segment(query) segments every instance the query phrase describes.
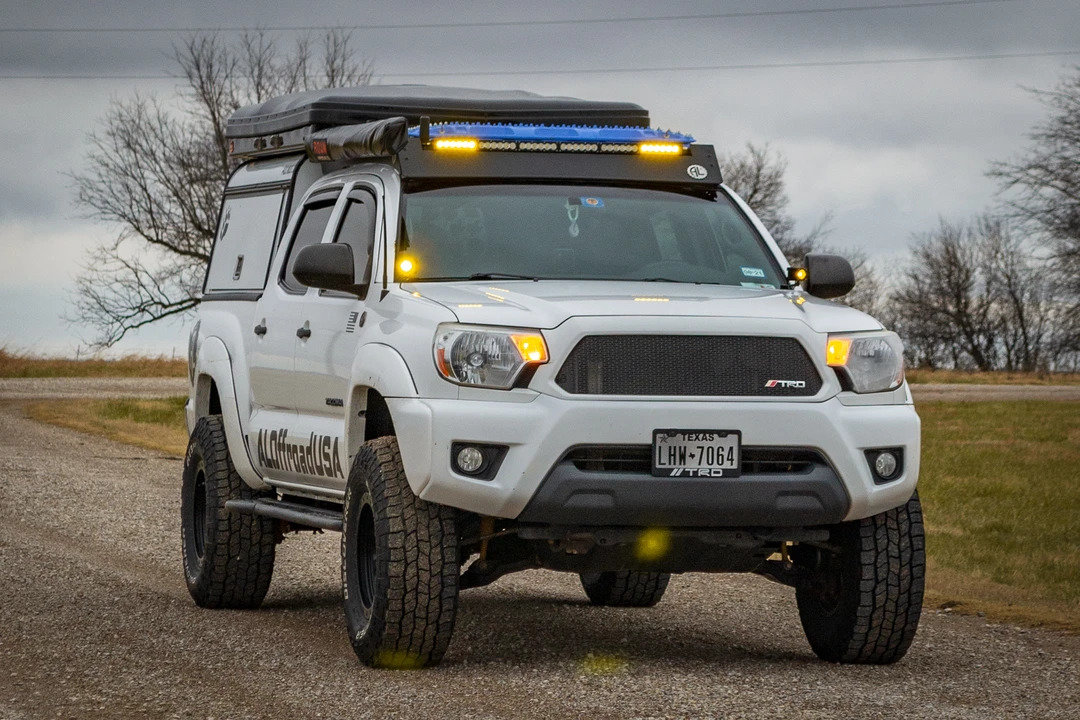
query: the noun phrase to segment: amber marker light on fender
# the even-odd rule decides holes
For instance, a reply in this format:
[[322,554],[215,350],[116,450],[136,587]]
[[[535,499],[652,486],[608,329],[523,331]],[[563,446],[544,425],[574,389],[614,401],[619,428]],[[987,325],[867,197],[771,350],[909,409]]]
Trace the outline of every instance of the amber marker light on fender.
[[548,352],[543,337],[538,334],[511,334],[511,338],[518,350],[523,360],[530,363],[542,364],[548,362]]
[[850,338],[832,338],[828,341],[827,348],[827,365],[835,367],[841,367],[847,364],[850,348],[852,342]]

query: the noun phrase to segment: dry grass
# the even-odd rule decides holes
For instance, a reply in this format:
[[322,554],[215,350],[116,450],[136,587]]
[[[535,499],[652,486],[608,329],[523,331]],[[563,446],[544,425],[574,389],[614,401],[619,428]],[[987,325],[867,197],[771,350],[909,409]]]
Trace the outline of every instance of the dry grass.
[[37,402],[27,405],[26,414],[33,419],[68,428],[103,436],[116,441],[127,443],[175,456],[184,456],[188,439],[184,418],[185,397],[161,399],[129,400],[63,399]]
[[997,385],[1001,384],[1038,385],[1071,385],[1080,384],[1080,373],[1046,373],[991,371],[987,372],[947,370],[907,369],[905,374],[909,383],[914,384],[940,383],[947,384],[988,384]]
[[41,357],[0,347],[0,377],[11,378],[74,377],[185,377],[187,372],[186,359],[132,355],[114,359],[96,358],[78,359]]
[[[959,613],[983,613],[991,620],[1080,632],[1080,402],[1015,401],[1011,402],[923,402],[918,408],[923,421],[922,473],[919,486],[926,513],[929,558],[928,605],[949,608]],[[32,418],[179,456],[184,454],[187,438],[183,416],[184,397],[149,400],[59,400],[34,403],[26,409]]]
[[1080,630],[1080,402],[1020,401],[1015,402],[924,402],[918,408],[923,420],[923,447],[920,492],[926,511],[930,565],[928,580],[932,600],[964,612],[985,612],[991,619]]

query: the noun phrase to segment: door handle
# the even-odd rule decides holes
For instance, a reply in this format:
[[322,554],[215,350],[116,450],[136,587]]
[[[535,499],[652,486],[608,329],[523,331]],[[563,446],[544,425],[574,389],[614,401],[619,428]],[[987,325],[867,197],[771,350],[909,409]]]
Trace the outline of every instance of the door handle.
[[267,326],[264,324],[257,324],[253,330],[256,335],[261,337],[266,334],[267,330]]
[[306,327],[299,327],[296,332],[297,337],[303,339],[309,338],[311,336],[311,332],[310,328]]

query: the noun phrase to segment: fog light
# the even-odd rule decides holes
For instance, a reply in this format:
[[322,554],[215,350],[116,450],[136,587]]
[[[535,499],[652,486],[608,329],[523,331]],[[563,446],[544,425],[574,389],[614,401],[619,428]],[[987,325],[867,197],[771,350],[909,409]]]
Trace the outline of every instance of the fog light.
[[875,472],[881,477],[886,479],[891,478],[896,471],[898,463],[896,457],[890,452],[881,452],[876,458],[874,462]]
[[472,446],[466,446],[459,451],[456,458],[458,467],[463,471],[467,473],[473,473],[478,471],[484,463],[484,456],[480,449]]

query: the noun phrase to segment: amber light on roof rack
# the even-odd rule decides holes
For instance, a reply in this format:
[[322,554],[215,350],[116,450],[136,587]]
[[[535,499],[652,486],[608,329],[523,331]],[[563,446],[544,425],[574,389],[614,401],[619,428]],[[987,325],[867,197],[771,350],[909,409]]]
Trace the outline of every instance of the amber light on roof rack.
[[478,140],[471,138],[437,138],[433,140],[433,147],[438,150],[476,150],[478,147]]
[[677,143],[657,142],[646,142],[638,145],[638,151],[642,154],[649,154],[672,155],[683,153],[683,146]]

